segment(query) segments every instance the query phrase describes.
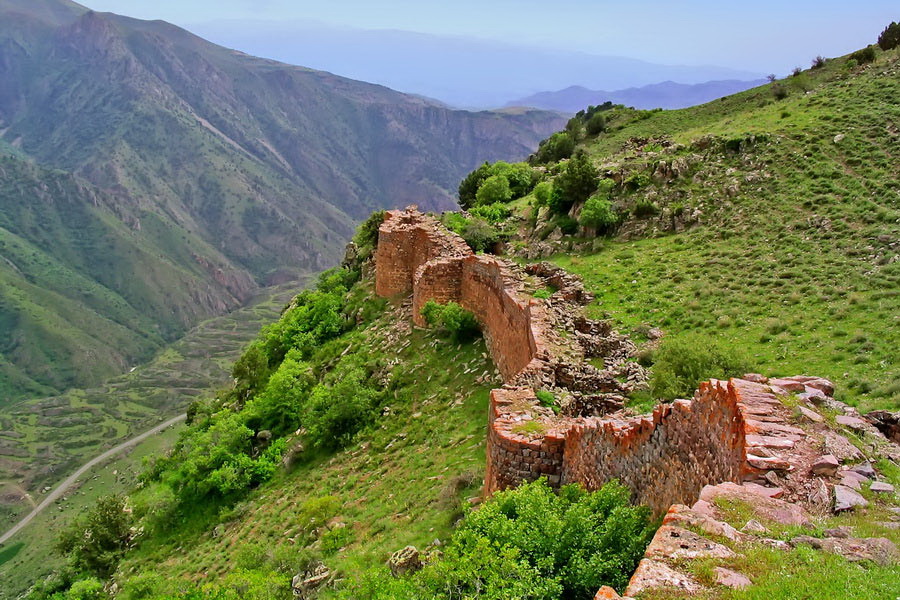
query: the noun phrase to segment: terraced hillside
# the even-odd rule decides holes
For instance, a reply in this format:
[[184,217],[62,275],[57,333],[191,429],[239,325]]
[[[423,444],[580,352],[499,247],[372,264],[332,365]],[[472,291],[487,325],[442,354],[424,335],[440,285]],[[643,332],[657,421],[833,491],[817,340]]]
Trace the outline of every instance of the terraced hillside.
[[31,509],[31,502],[40,498],[41,490],[59,481],[78,466],[110,447],[167,419],[185,411],[190,402],[227,384],[231,366],[246,344],[264,324],[273,320],[296,292],[298,283],[290,283],[268,289],[246,307],[224,316],[205,321],[146,365],[108,381],[102,387],[72,390],[63,395],[24,401],[13,405],[0,416],[0,481],[4,482],[0,519],[0,528],[5,529]]

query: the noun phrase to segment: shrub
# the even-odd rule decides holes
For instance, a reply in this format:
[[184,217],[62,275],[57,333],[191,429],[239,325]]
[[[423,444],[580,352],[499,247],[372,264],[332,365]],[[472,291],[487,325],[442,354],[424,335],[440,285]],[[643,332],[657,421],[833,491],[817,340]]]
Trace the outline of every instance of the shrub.
[[589,135],[597,135],[606,130],[606,119],[604,115],[598,112],[591,116],[586,123],[586,130]]
[[749,361],[743,353],[706,336],[694,335],[685,335],[679,337],[666,339],[655,354],[650,384],[652,394],[657,398],[670,400],[692,396],[699,383],[710,378],[726,379],[752,370]]
[[500,240],[500,233],[489,223],[483,219],[475,218],[467,220],[459,233],[474,252],[486,252],[491,250]]
[[475,204],[476,196],[479,189],[483,181],[491,175],[490,171],[492,167],[486,162],[467,175],[461,182],[458,189],[458,196],[460,207],[467,209]]
[[885,51],[891,50],[900,46],[900,23],[892,21],[878,37],[877,43],[880,48]]
[[385,211],[376,211],[371,214],[368,219],[358,227],[353,239],[358,249],[358,257],[363,261],[369,258],[377,245],[379,227],[384,222]]
[[534,193],[536,206],[540,207],[548,205],[552,196],[553,190],[553,184],[549,182],[545,181],[538,184],[534,189]]
[[57,543],[57,549],[67,556],[70,562],[76,569],[105,579],[113,573],[126,550],[133,543],[134,535],[131,529],[134,523],[131,512],[126,510],[126,502],[124,496],[114,495],[100,498],[90,510],[63,530]]
[[495,224],[505,220],[511,215],[511,211],[509,207],[502,203],[497,203],[475,207],[469,210],[471,215],[481,218],[490,223]]
[[813,69],[818,69],[824,67],[827,61],[825,57],[820,55],[813,59],[810,67]]
[[633,214],[639,218],[646,218],[655,215],[659,212],[658,206],[653,202],[644,198],[638,200],[633,209]]
[[440,598],[557,600],[561,598],[590,598],[603,584],[622,589],[639,561],[653,532],[646,507],[630,506],[630,492],[614,480],[595,492],[587,492],[579,486],[564,486],[557,495],[542,479],[495,495],[478,510],[467,514],[447,546],[443,556],[412,576],[394,579],[385,572],[370,575],[344,590],[342,598],[405,599]]
[[502,175],[492,175],[483,182],[476,193],[476,206],[489,205],[497,203],[506,203],[512,199],[512,194],[508,179]]
[[559,132],[554,134],[549,138],[540,143],[537,153],[533,156],[533,161],[539,164],[544,163],[556,162],[571,157],[575,148],[575,141],[569,133],[565,132]]
[[583,226],[593,228],[602,233],[609,231],[615,227],[619,222],[619,218],[611,202],[603,196],[596,195],[589,198],[586,202],[580,214],[580,222]]
[[558,227],[559,227],[563,234],[568,235],[574,235],[578,230],[578,221],[570,216],[564,214],[556,216],[553,222]]
[[556,406],[556,400],[554,395],[552,392],[545,390],[536,390],[535,392],[537,400],[541,406],[547,407],[551,407],[551,408]]
[[857,64],[861,65],[873,62],[877,56],[873,46],[868,46],[868,47],[858,50],[849,56],[849,60],[855,60]]
[[778,83],[772,85],[771,89],[774,97],[778,100],[782,100],[786,98],[789,94],[787,87]]
[[585,153],[579,152],[567,165],[564,171],[556,177],[554,184],[554,192],[551,197],[550,208],[556,213],[560,214],[565,213],[575,204],[586,201],[588,197],[596,191],[599,178],[597,170]]
[[103,582],[95,578],[90,578],[75,582],[65,595],[65,600],[101,600],[109,597],[104,591]]
[[512,195],[512,199],[516,199],[527,195],[534,187],[538,180],[540,175],[531,166],[526,163],[508,163],[499,161],[491,166],[491,174],[505,177],[508,181]]
[[792,76],[795,77],[799,76],[803,71],[802,67],[796,66],[792,71]]
[[425,320],[430,326],[438,328],[458,342],[470,341],[479,335],[480,327],[474,315],[455,302],[449,302],[443,305],[433,301],[428,301],[422,308],[421,313]]
[[344,447],[352,441],[356,434],[374,420],[380,396],[377,390],[369,385],[367,375],[361,367],[336,369],[330,381],[319,385],[312,391],[303,416],[304,425],[308,431],[308,439],[317,447],[332,450]]
[[624,184],[625,188],[631,191],[636,191],[647,186],[652,182],[648,174],[643,172],[639,172],[633,174],[626,179],[625,178]]

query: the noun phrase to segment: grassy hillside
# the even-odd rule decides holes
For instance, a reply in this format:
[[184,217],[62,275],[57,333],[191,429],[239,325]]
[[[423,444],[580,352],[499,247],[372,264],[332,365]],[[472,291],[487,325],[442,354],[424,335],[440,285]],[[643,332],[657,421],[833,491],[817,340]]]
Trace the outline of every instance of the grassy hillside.
[[[563,216],[553,216],[549,208],[533,209],[533,195],[517,202],[522,218],[511,243],[514,252],[533,258],[536,244],[561,265],[583,276],[598,298],[589,310],[595,315],[606,315],[640,337],[656,326],[672,337],[693,333],[714,336],[748,352],[759,371],[771,374],[815,373],[835,380],[841,398],[864,408],[900,408],[900,322],[900,168],[900,103],[900,64],[896,50],[879,54],[873,65],[852,65],[845,56],[781,81],[694,108],[674,111],[636,111],[619,107],[606,113],[606,131],[590,136],[578,125],[578,150],[585,150],[601,179],[614,178],[604,193],[619,221],[606,236],[572,222],[582,216],[583,200],[563,208]],[[560,172],[564,164],[545,163],[551,173]],[[570,228],[566,235],[557,225]]]

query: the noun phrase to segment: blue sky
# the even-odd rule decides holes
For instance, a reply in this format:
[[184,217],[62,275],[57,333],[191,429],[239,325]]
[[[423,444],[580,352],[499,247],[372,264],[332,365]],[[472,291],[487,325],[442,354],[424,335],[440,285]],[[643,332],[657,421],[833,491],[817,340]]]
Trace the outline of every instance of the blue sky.
[[160,18],[183,26],[224,19],[249,19],[278,21],[309,20],[367,29],[397,29],[430,33],[469,36],[599,54],[625,56],[672,64],[713,64],[765,72],[786,70],[799,63],[805,66],[814,55],[838,56],[872,42],[887,22],[900,19],[900,3],[896,0],[817,0],[757,0],[731,3],[726,0],[645,1],[563,0],[393,0],[387,3],[362,0],[82,0],[90,8],[149,19]]

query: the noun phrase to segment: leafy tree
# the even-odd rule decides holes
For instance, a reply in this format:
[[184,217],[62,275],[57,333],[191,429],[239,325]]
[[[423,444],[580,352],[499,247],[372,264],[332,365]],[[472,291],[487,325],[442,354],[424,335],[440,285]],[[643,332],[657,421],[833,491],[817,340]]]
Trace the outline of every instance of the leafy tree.
[[353,239],[358,249],[358,257],[363,261],[369,258],[377,245],[378,237],[378,231],[384,220],[385,215],[385,211],[375,211],[358,227]]
[[534,187],[540,175],[527,163],[509,163],[502,161],[498,161],[491,166],[490,171],[491,175],[499,175],[505,177],[509,183],[511,194],[511,199],[516,199],[527,195]]
[[597,188],[599,177],[597,170],[585,153],[581,152],[568,162],[564,171],[554,180],[554,192],[549,205],[553,211],[560,214],[565,213],[575,204],[586,201],[589,196],[594,193]]
[[601,195],[594,195],[587,200],[580,214],[580,222],[583,226],[595,229],[599,232],[607,232],[616,226],[619,221],[619,217],[609,199]]
[[685,335],[676,338],[666,339],[656,353],[650,384],[652,394],[657,398],[671,400],[678,398],[688,398],[692,396],[700,382],[713,378],[722,379],[738,376],[751,370],[752,366],[748,358],[741,352],[705,336]]
[[299,350],[292,349],[270,379],[263,391],[246,404],[246,424],[255,431],[270,430],[277,436],[284,435],[298,428],[301,424],[301,417],[305,403],[315,383],[315,378],[309,365],[301,360]]
[[475,205],[476,197],[478,191],[481,186],[482,182],[492,175],[490,163],[486,162],[467,175],[460,184],[458,190],[458,196],[460,208],[467,209]]
[[542,141],[534,157],[534,161],[539,164],[544,163],[556,162],[571,157],[575,148],[575,139],[567,132],[559,132],[554,134],[546,140]]
[[336,369],[331,381],[317,386],[311,393],[304,415],[304,424],[307,429],[310,441],[317,447],[333,450],[343,447],[350,443],[358,432],[374,420],[380,395],[376,390],[369,386],[366,373],[359,367]]
[[493,175],[486,179],[481,185],[476,195],[476,206],[490,205],[497,203],[506,203],[512,199],[512,194],[508,179],[502,175]]
[[489,252],[500,240],[500,233],[484,219],[474,218],[466,221],[460,233],[460,234],[474,252]]
[[[57,549],[67,556],[71,564],[77,569],[104,579],[110,576],[115,570],[122,556],[134,540],[134,534],[131,529],[134,523],[131,512],[126,509],[126,501],[123,496],[113,495],[100,498],[97,502],[87,513],[63,530],[57,543]],[[82,586],[87,589],[89,584]]]
[[548,205],[553,193],[553,184],[547,180],[538,184],[534,189],[534,194],[537,207],[540,207]]
[[606,117],[598,111],[589,118],[586,124],[586,130],[589,135],[596,135],[606,130]]
[[878,37],[877,43],[880,48],[885,51],[891,50],[900,46],[900,23],[892,21]]

